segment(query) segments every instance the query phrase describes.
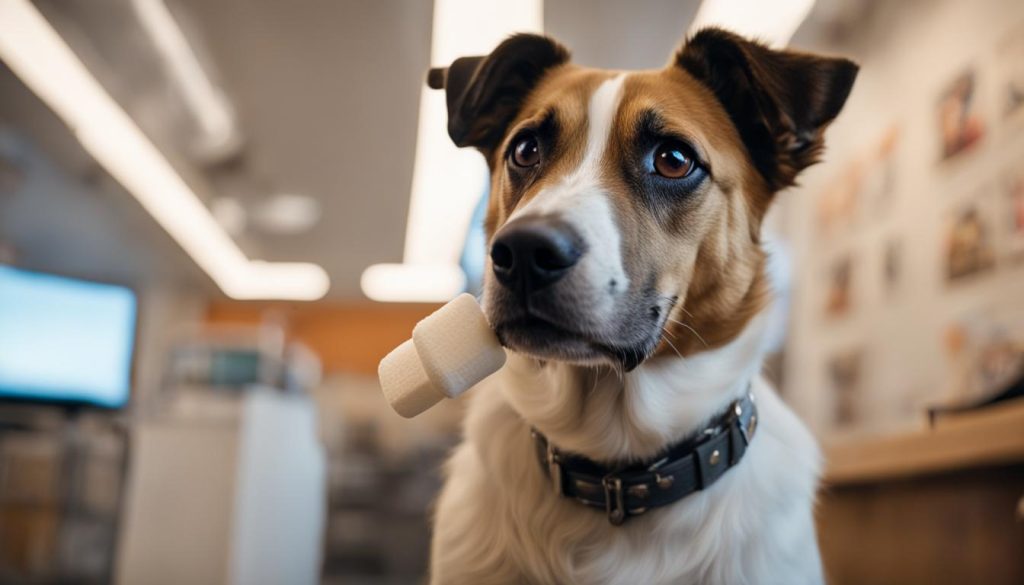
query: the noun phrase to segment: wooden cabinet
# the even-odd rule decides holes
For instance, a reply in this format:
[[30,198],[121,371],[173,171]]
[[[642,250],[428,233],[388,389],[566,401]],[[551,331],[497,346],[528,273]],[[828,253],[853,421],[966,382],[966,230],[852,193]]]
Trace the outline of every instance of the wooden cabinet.
[[829,462],[818,511],[819,540],[830,585],[934,585],[951,584],[1024,585],[1024,404],[1018,401],[939,421],[932,430],[825,445]]

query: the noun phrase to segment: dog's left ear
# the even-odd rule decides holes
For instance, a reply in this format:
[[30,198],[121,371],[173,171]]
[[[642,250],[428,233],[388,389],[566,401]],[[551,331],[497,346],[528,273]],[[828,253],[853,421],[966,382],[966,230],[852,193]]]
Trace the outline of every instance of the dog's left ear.
[[516,115],[523,101],[548,70],[569,61],[569,53],[564,47],[548,37],[530,34],[517,34],[505,40],[489,56],[458,58],[449,67],[430,69],[427,81],[430,88],[445,90],[448,109],[448,132],[454,143],[459,147],[472,146],[478,148],[490,162],[493,151],[503,138],[505,131]]
[[850,92],[858,71],[858,65],[846,59],[825,57],[792,51],[779,51],[718,28],[708,28],[699,32],[689,40],[676,56],[676,63],[712,90],[736,126],[754,164],[774,192],[793,184],[799,172],[817,161],[823,149],[823,133],[828,124],[838,115]]

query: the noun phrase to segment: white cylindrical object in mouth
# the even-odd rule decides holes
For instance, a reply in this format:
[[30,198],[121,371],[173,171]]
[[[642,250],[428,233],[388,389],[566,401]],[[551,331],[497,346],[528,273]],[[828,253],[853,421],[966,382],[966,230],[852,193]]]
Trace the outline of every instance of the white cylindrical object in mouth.
[[471,294],[462,294],[417,324],[411,338],[390,353],[381,361],[378,371],[383,392],[394,410],[403,417],[411,418],[425,411],[444,398],[455,398],[501,368],[505,362],[505,353],[479,305]]

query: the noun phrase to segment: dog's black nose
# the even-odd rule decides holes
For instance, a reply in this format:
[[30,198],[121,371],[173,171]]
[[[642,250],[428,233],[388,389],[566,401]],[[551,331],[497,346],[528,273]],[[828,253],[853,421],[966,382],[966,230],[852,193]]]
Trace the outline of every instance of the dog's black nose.
[[502,284],[526,294],[543,288],[559,280],[577,263],[583,252],[581,240],[576,232],[563,221],[546,217],[518,219],[498,231],[491,249],[491,256],[494,274]]

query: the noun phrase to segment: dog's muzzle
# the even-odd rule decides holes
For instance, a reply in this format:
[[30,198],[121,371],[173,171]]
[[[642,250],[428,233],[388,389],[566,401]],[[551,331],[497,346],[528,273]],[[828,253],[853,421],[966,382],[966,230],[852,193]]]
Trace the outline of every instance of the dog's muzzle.
[[524,305],[528,304],[531,295],[552,285],[566,276],[580,260],[584,252],[584,247],[580,237],[573,228],[563,221],[551,217],[541,216],[515,220],[502,228],[496,235],[490,252],[494,275],[501,284],[512,291]]

